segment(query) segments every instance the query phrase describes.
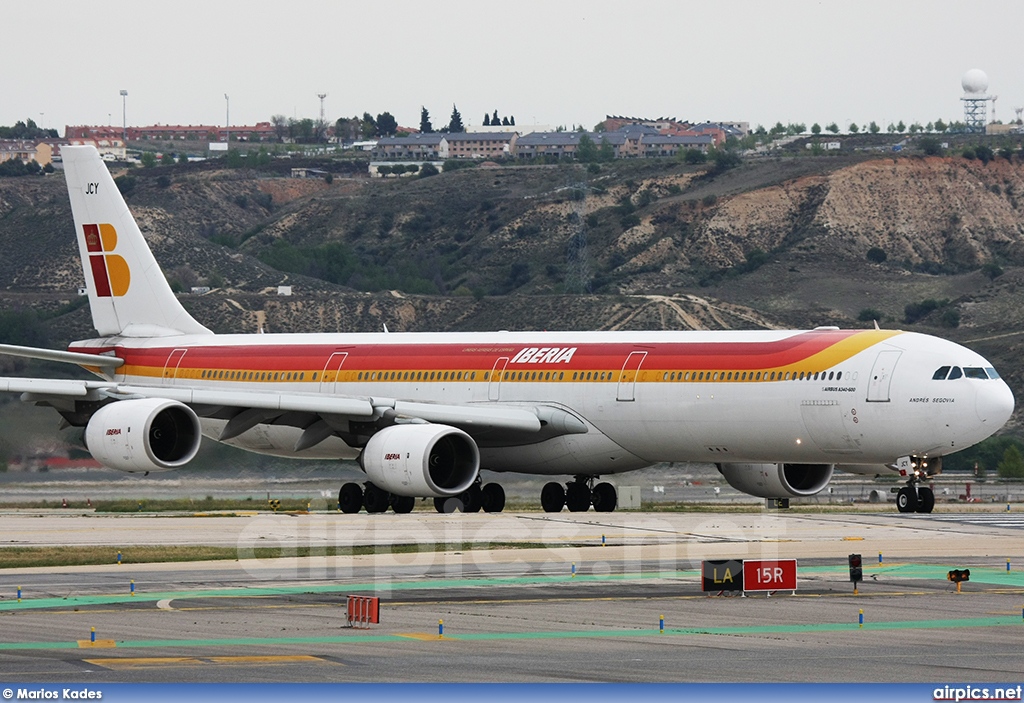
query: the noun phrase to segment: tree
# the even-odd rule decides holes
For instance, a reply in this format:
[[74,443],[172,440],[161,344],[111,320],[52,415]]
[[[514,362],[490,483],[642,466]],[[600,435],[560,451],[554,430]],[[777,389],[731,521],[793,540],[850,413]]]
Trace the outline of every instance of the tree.
[[878,134],[881,128],[879,126],[875,121],[871,121],[868,127],[868,131],[872,134]]
[[146,168],[150,168],[156,166],[157,162],[157,158],[155,153],[148,151],[146,151],[141,154],[140,159],[142,166]]
[[350,142],[358,140],[361,136],[361,120],[356,116],[351,118],[339,118],[335,124],[335,137],[342,142]]
[[461,116],[455,104],[453,104],[453,108],[449,123],[446,131],[450,133],[460,133],[465,131]]
[[583,134],[580,138],[576,151],[576,157],[578,161],[585,163],[591,163],[596,161],[598,157],[598,150],[597,146],[594,142],[587,134]]
[[278,142],[282,142],[288,133],[288,121],[286,116],[279,114],[271,116],[271,123],[274,129],[275,137]]
[[419,171],[419,177],[422,178],[438,175],[439,171],[432,163],[427,162],[422,165]]
[[421,133],[431,133],[434,131],[430,120],[429,112],[425,106],[421,106],[420,126],[419,128]]
[[906,131],[906,127],[905,123],[901,120],[897,123],[896,128],[896,132],[901,134],[905,132]]
[[694,148],[690,148],[680,152],[679,152],[684,163],[692,165],[701,164],[707,162],[707,156],[703,151]]
[[856,134],[859,132],[859,128],[857,124],[852,122],[849,126],[848,131],[852,134]]
[[938,156],[942,154],[943,150],[939,141],[933,137],[925,137],[919,140],[919,145],[926,156]]
[[935,131],[940,133],[944,133],[948,128],[948,126],[941,118],[935,121],[934,126]]
[[834,122],[827,125],[825,129],[833,134],[838,134],[839,130],[838,125]]
[[978,159],[982,161],[982,163],[986,165],[993,159],[995,155],[992,149],[986,145],[980,145],[975,148],[975,154]]
[[816,136],[820,134],[822,130],[821,126],[817,123],[814,123],[811,128],[811,133]]
[[493,115],[491,119],[491,125],[495,125],[495,126],[500,124],[500,119],[498,113],[499,112],[495,109],[493,113]]
[[1024,478],[1024,460],[1018,448],[1014,445],[1010,445],[1005,451],[1002,458],[997,467],[997,473],[1000,478]]
[[361,121],[360,130],[362,139],[369,139],[378,135],[378,128],[375,119],[368,112],[364,112]]
[[504,126],[508,126],[510,125],[509,118],[508,116],[505,116],[502,121],[502,125]]
[[488,113],[485,113],[483,119],[483,123],[482,121],[483,126],[490,126],[490,117]]
[[377,116],[376,121],[378,136],[393,136],[397,131],[398,125],[396,120],[389,112],[385,111]]
[[887,255],[885,251],[878,247],[872,247],[867,251],[866,258],[873,263],[882,263],[886,261]]
[[515,126],[515,120],[514,115],[509,117],[509,122],[510,126]]

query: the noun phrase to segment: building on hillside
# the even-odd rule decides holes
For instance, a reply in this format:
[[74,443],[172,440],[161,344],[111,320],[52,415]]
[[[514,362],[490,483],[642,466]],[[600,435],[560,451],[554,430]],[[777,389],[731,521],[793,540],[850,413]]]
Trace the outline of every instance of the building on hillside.
[[69,137],[64,140],[67,144],[75,146],[80,145],[90,145],[95,147],[102,157],[112,160],[126,160],[127,155],[125,142],[122,139],[119,132],[116,137],[108,134],[101,134],[93,137],[81,136],[83,137],[75,136]]
[[535,132],[529,134],[521,135],[516,141],[514,155],[517,159],[526,160],[545,157],[570,158],[575,157],[581,137],[587,134],[593,141],[594,137],[593,133],[579,132]]
[[26,164],[34,160],[39,166],[44,167],[53,162],[55,156],[59,155],[60,144],[68,143],[63,140],[48,138],[50,139],[22,140],[0,140],[0,163],[13,159],[17,159]]
[[381,137],[377,142],[373,150],[373,159],[378,160],[430,161],[449,158],[450,148],[446,134],[434,132],[432,133],[422,133],[401,137]]
[[654,128],[660,133],[679,127],[685,128],[685,123],[679,121],[674,118],[661,117],[656,119],[607,115],[604,121],[600,125],[600,129],[606,132],[612,132],[619,131],[623,128],[629,126],[641,126]]
[[28,140],[18,140],[0,139],[0,163],[16,160],[26,164],[35,159],[36,152],[35,142]]
[[129,141],[161,140],[166,141],[226,141],[228,133],[236,141],[260,141],[264,142],[277,141],[276,131],[270,122],[261,122],[254,125],[241,125],[226,127],[211,125],[154,125],[143,127],[93,126],[65,126],[65,138],[70,139],[121,140],[126,136]]
[[474,132],[448,133],[444,135],[448,143],[449,158],[487,159],[509,157],[512,153],[519,135],[515,132],[499,131],[501,132]]
[[675,156],[678,152],[693,149],[706,153],[714,144],[713,137],[709,135],[687,136],[676,136],[660,135],[644,135],[642,139],[642,155],[647,158],[666,157]]

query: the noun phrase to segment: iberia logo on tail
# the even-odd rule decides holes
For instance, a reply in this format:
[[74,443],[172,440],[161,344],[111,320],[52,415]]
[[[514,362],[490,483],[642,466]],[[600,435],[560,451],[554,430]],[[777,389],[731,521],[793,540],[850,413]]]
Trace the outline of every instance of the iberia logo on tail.
[[122,256],[112,253],[117,246],[117,233],[112,224],[87,224],[83,226],[86,245],[89,253],[89,261],[98,297],[121,297],[127,293],[130,283],[130,272],[128,264]]

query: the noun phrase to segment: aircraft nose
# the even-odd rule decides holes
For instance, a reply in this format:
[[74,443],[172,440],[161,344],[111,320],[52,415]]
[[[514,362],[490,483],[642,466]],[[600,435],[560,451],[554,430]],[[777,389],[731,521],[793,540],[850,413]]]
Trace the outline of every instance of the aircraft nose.
[[1003,426],[1010,417],[1014,409],[1014,400],[1013,395],[1006,383],[1000,380],[992,382],[980,384],[976,400],[976,411],[979,419],[994,431]]

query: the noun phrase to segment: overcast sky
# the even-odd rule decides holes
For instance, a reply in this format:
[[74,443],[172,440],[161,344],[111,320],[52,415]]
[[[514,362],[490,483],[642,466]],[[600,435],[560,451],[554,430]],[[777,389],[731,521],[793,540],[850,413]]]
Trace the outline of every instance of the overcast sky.
[[390,111],[401,125],[418,126],[420,106],[427,106],[435,128],[446,124],[455,103],[468,127],[481,124],[484,112],[515,116],[517,124],[584,125],[589,128],[609,114],[703,120],[736,120],[769,126],[777,122],[859,124],[963,119],[960,79],[969,68],[987,72],[998,118],[1008,122],[1024,101],[1024,63],[1020,46],[1024,30],[1024,2],[1013,0],[835,0],[735,0],[731,2],[652,0],[475,0],[394,0],[387,2],[217,0],[160,2],[38,0],[4,3],[0,18],[0,125],[30,118],[63,134],[65,124],[121,124],[121,89],[127,90],[127,124],[224,124],[228,93],[231,124],[252,124],[275,115],[318,118],[322,92],[327,119]]

